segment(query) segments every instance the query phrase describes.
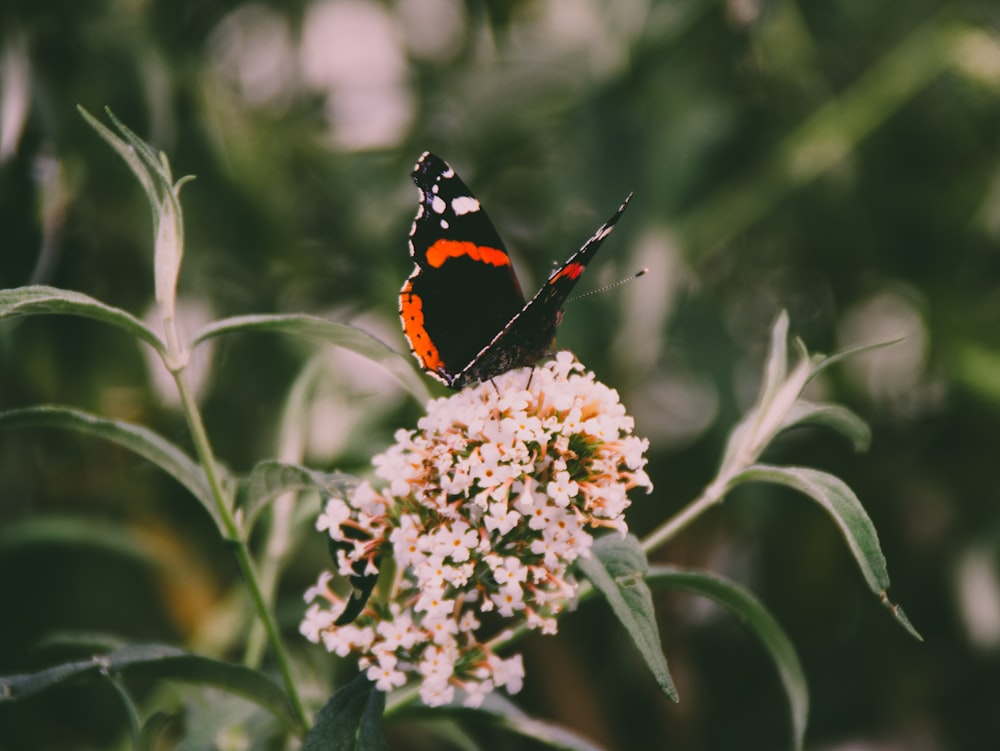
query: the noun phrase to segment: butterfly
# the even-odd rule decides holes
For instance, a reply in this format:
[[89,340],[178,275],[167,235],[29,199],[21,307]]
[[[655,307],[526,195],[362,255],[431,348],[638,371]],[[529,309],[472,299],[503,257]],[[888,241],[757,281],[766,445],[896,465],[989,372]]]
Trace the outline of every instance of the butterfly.
[[409,249],[416,266],[399,293],[399,313],[410,348],[422,369],[455,391],[519,367],[532,365],[550,353],[566,299],[587,266],[630,202],[632,193],[603,225],[567,261],[553,271],[541,289],[526,302],[505,246],[480,204],[449,164],[427,151],[418,160],[411,174],[420,194],[418,209],[409,236]]

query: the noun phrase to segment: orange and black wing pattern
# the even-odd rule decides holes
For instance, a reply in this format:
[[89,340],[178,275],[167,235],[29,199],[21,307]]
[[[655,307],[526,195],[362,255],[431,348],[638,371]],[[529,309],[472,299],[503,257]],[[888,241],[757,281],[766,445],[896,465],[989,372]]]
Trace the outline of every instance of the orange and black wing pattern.
[[501,239],[476,198],[448,163],[426,151],[415,165],[412,175],[421,195],[410,235],[410,251],[416,266],[400,291],[399,309],[405,335],[422,369],[456,390],[522,366],[532,365],[551,352],[563,305],[588,264],[627,207],[631,195],[575,254],[551,274],[545,284],[527,304]]
[[420,193],[419,205],[410,234],[410,251],[416,266],[400,292],[399,311],[410,348],[424,370],[452,387],[454,379],[522,308],[525,302],[509,256],[496,230],[472,193],[444,160],[428,152],[422,155],[411,173]]

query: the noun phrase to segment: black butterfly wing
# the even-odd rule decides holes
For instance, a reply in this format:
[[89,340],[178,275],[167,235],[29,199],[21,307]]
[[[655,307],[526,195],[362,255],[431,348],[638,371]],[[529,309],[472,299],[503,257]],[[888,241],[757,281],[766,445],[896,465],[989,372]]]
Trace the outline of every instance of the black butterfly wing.
[[630,193],[617,211],[599,228],[589,240],[561,266],[554,271],[540,290],[534,296],[454,380],[455,387],[460,388],[469,383],[489,378],[515,368],[534,364],[544,356],[551,353],[557,327],[561,319],[563,305],[590,261],[596,254],[604,240],[610,235],[632,198]]
[[410,234],[410,251],[416,266],[400,292],[400,314],[410,347],[423,369],[452,387],[454,375],[467,367],[473,359],[510,321],[524,307],[524,298],[507,252],[498,234],[476,198],[448,164],[436,155],[425,152],[415,165],[412,176],[420,192],[419,206]]

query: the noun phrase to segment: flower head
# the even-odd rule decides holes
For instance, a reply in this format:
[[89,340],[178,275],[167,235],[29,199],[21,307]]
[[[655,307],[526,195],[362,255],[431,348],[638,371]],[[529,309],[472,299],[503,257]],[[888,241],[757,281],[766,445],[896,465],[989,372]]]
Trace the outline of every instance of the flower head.
[[513,694],[521,689],[524,673],[520,655],[504,659],[492,653],[486,641],[506,626],[501,619],[516,618],[546,633],[555,633],[558,614],[574,601],[577,585],[569,568],[578,557],[589,555],[594,533],[605,527],[624,535],[628,488],[652,486],[644,470],[646,441],[632,435],[633,422],[620,403],[616,391],[596,381],[571,354],[563,352],[539,367],[518,369],[429,404],[415,431],[397,431],[395,444],[372,460],[382,491],[364,482],[345,499],[331,498],[316,525],[336,542],[354,541],[338,548],[338,573],[372,572],[384,559],[394,558],[396,573],[389,598],[369,603],[353,624],[337,626],[335,622],[346,601],[331,590],[329,571],[305,594],[310,606],[299,629],[306,637],[341,655],[358,653],[360,665],[381,690],[390,690],[411,676],[419,677],[421,698],[431,707],[453,701],[458,688],[466,706],[476,706],[496,687]]

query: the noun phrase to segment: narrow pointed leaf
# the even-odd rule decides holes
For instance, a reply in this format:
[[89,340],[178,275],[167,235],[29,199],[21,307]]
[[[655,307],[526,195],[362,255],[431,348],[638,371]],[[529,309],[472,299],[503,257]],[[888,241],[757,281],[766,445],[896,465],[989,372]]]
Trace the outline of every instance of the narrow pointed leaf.
[[901,606],[892,602],[888,598],[887,593],[882,593],[881,598],[882,605],[887,608],[896,620],[916,639],[921,642],[925,641],[922,636],[911,623]]
[[814,377],[825,369],[846,359],[878,349],[890,346],[903,341],[906,337],[900,337],[895,339],[877,343],[860,345],[846,349],[824,357],[820,356],[812,363],[811,368],[810,378]]
[[117,118],[109,107],[105,107],[105,111],[109,118],[121,133],[124,139],[145,164],[149,172],[159,178],[164,189],[169,192],[172,187],[172,177],[160,154]]
[[177,282],[183,257],[183,221],[179,203],[171,192],[159,205],[154,240],[154,279],[155,297],[161,314],[165,319],[175,316]]
[[194,495],[218,522],[215,507],[207,481],[200,467],[179,448],[148,428],[118,420],[103,417],[72,408],[48,405],[11,410],[0,413],[0,427],[36,426],[61,428],[87,434],[108,440],[128,449],[152,462],[171,475]]
[[140,673],[161,678],[209,685],[243,697],[265,708],[290,725],[294,725],[293,715],[281,688],[265,674],[243,666],[196,655],[168,645],[148,644],[144,645],[129,645],[104,654],[98,654],[86,659],[69,662],[33,673],[0,677],[0,703],[17,701],[39,693],[63,682],[86,674],[101,675],[121,673]]
[[752,466],[734,478],[733,484],[740,482],[765,482],[776,483],[799,491],[816,501],[830,514],[843,535],[870,589],[877,595],[889,588],[890,582],[886,567],[886,561],[881,549],[874,525],[854,493],[843,481],[831,474],[810,468],[778,466],[758,464]]
[[770,344],[765,369],[764,381],[761,388],[759,403],[767,403],[786,378],[788,373],[788,334],[790,322],[787,312],[782,309],[772,328]]
[[389,751],[385,735],[383,718],[385,707],[386,697],[385,692],[378,690],[373,690],[369,694],[361,720],[358,736],[357,751]]
[[394,350],[370,334],[355,327],[304,314],[275,314],[238,316],[218,321],[202,329],[193,339],[192,346],[212,337],[224,334],[248,331],[272,331],[309,337],[351,350],[385,367],[421,404],[429,400],[430,394],[424,382],[411,365],[409,358]]
[[629,536],[623,539],[613,533],[598,539],[593,545],[590,557],[577,559],[579,568],[599,592],[605,596],[613,611],[632,639],[660,687],[672,700],[677,701],[678,697],[663,653],[650,591],[643,578],[649,565],[636,537]]
[[760,640],[775,664],[789,704],[792,735],[796,751],[802,749],[808,716],[809,696],[805,675],[791,641],[777,622],[757,599],[748,591],[739,585],[720,576],[708,572],[684,570],[666,566],[651,566],[645,580],[653,587],[660,587],[696,593],[710,598],[736,612]]
[[731,432],[720,465],[719,475],[726,477],[752,463],[780,430],[785,417],[799,398],[810,374],[808,354],[800,341],[795,342],[800,359],[790,373],[788,369],[788,336],[789,320],[786,312],[782,311],[772,329],[770,346],[762,382],[757,400]]
[[797,348],[799,352],[799,360],[783,382],[758,405],[751,413],[753,421],[753,428],[749,438],[748,452],[743,453],[748,465],[756,460],[780,431],[789,413],[793,411],[808,381],[810,372],[810,361],[803,345],[797,340]]
[[72,678],[98,669],[98,663],[92,659],[64,663],[31,673],[0,676],[0,704],[9,703],[32,696]]
[[82,293],[41,285],[35,285],[4,290],[0,290],[0,318],[49,314],[72,315],[89,318],[118,326],[153,347],[161,356],[165,356],[165,346],[156,334],[141,321],[126,311],[105,304]]
[[862,574],[873,593],[885,602],[900,624],[917,639],[923,639],[904,615],[901,609],[889,602],[886,593],[890,585],[885,557],[881,549],[875,527],[856,496],[846,483],[831,474],[805,467],[789,467],[758,464],[750,467],[733,479],[731,486],[741,482],[769,482],[783,485],[799,491],[816,501],[829,513],[840,530]]
[[871,432],[867,424],[855,413],[842,405],[810,402],[800,399],[787,414],[781,428],[785,430],[800,425],[817,425],[835,430],[850,440],[854,449],[859,452],[868,450],[871,439]]
[[80,105],[76,107],[84,118],[100,137],[107,142],[126,163],[141,184],[154,211],[154,215],[159,202],[159,197],[155,182],[149,170],[135,149],[99,121]]
[[104,654],[95,655],[92,659],[98,663],[106,670],[116,672],[124,671],[139,666],[152,663],[159,663],[174,659],[195,656],[178,647],[165,644],[153,643],[149,644],[128,644]]
[[357,747],[357,737],[368,702],[369,695],[374,689],[374,684],[362,673],[350,682],[338,689],[317,714],[315,722],[305,739],[303,751],[354,751]]

